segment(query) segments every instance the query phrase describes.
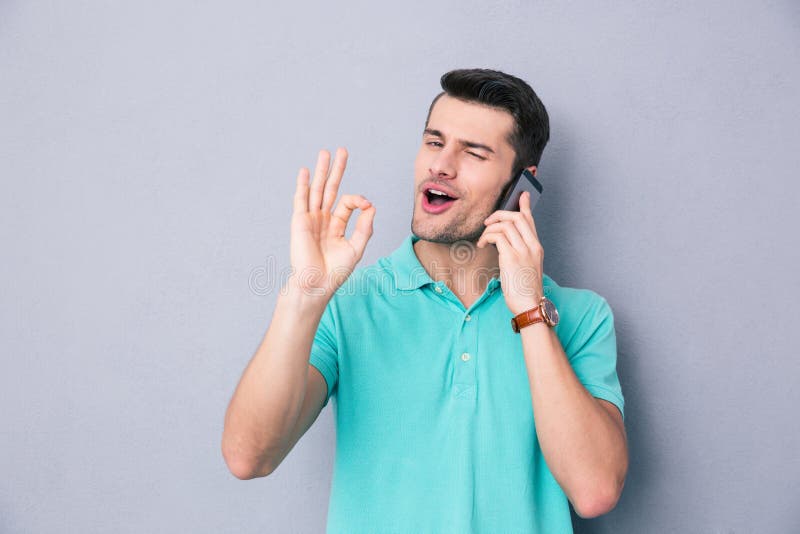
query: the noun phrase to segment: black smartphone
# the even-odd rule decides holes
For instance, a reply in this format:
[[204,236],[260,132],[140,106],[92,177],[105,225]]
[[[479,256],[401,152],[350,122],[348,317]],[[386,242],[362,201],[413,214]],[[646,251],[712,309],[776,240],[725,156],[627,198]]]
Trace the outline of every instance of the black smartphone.
[[521,194],[525,191],[530,192],[530,207],[532,211],[542,193],[543,189],[542,185],[530,171],[524,169],[507,188],[508,190],[506,194],[500,202],[497,209],[511,211],[520,211],[519,202]]

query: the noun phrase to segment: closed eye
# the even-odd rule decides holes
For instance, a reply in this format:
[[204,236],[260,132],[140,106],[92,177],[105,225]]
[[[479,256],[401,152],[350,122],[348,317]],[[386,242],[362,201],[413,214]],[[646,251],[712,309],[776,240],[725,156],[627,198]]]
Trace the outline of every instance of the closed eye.
[[[430,141],[425,144],[432,146],[436,146],[438,147],[442,146],[442,143],[437,141]],[[480,160],[486,160],[487,158],[481,156],[473,152],[466,152],[469,154],[479,159]]]

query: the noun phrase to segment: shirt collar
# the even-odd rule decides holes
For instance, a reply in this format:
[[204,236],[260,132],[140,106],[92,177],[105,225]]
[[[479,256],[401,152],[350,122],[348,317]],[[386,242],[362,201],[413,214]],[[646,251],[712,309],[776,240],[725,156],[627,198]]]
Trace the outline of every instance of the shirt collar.
[[397,288],[403,290],[413,290],[430,283],[435,283],[419,261],[413,248],[413,244],[421,238],[412,233],[409,233],[398,248],[390,255],[391,266],[395,282]]
[[[396,287],[401,290],[414,290],[428,284],[434,284],[436,283],[430,276],[420,262],[414,250],[413,244],[421,238],[412,233],[409,233],[398,248],[389,256]],[[488,289],[493,292],[500,284],[499,278],[493,277],[488,281]]]

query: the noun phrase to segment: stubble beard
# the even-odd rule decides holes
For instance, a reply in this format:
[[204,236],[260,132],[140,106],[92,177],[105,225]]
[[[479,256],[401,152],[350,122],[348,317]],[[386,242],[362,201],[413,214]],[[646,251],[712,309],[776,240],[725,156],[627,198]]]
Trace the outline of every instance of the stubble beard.
[[435,243],[446,244],[450,245],[459,242],[466,242],[476,243],[485,230],[485,226],[481,222],[493,212],[486,212],[477,222],[470,221],[467,215],[461,215],[441,228],[426,229],[416,228],[412,219],[412,232],[423,240]]

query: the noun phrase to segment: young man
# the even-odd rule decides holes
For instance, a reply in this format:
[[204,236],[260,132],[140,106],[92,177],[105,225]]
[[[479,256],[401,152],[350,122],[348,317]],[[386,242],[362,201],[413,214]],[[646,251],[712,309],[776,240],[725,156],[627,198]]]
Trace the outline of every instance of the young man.
[[[304,167],[298,175],[291,229],[291,262],[294,272],[279,300],[263,342],[246,369],[227,410],[222,448],[229,469],[241,479],[268,475],[278,466],[332,397],[335,401],[336,453],[328,516],[328,532],[572,532],[569,501],[581,517],[594,517],[613,509],[621,493],[628,465],[622,395],[616,371],[616,345],[612,311],[603,297],[587,289],[562,287],[542,271],[543,255],[527,196],[522,195],[519,212],[497,210],[504,191],[524,167],[534,174],[550,134],[546,110],[532,89],[520,79],[495,70],[454,70],[441,77],[443,91],[431,104],[415,166],[412,230],[397,250],[372,265],[354,270],[371,236],[375,207],[361,195],[344,195],[333,208],[346,163],[347,151],[339,148],[329,174],[329,153],[320,151],[313,182]],[[345,239],[346,224],[354,210],[360,210],[351,239]]]

